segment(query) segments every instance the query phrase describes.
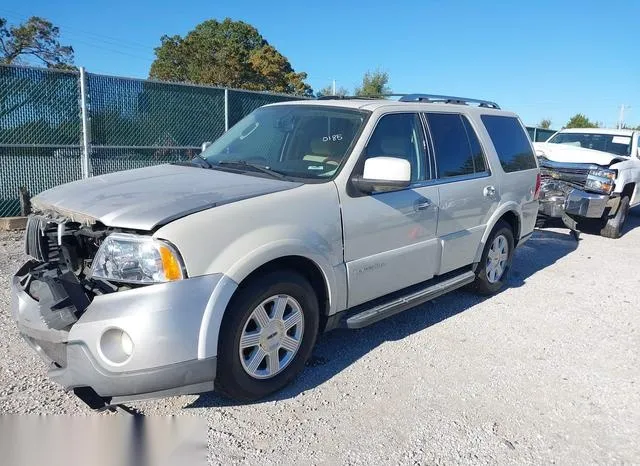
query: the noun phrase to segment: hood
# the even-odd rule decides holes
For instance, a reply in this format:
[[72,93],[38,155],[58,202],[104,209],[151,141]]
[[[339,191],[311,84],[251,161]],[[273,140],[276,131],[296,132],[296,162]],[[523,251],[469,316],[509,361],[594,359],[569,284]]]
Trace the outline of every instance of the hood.
[[613,163],[626,160],[626,158],[605,152],[584,148],[574,146],[566,144],[547,143],[535,142],[534,146],[537,156],[543,156],[552,161],[566,163],[564,162],[576,163],[595,164],[605,166],[609,166]]
[[300,183],[272,179],[188,166],[167,164],[125,171],[94,177],[65,184],[46,191],[33,198],[32,203],[35,210],[56,213],[77,222],[90,224],[98,221],[108,226],[145,230],[149,230],[189,214],[223,204],[297,187]]

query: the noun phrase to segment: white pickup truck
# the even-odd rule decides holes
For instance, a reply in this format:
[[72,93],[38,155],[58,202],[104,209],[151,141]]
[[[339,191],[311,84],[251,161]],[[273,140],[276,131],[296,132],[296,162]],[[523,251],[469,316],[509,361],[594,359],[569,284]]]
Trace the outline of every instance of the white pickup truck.
[[544,220],[550,217],[561,218],[567,226],[573,230],[580,230],[587,225],[598,227],[602,236],[613,238],[620,237],[629,209],[640,204],[638,189],[640,185],[640,131],[621,129],[588,128],[584,129],[573,128],[560,130],[544,143],[534,143],[542,175],[539,217]]

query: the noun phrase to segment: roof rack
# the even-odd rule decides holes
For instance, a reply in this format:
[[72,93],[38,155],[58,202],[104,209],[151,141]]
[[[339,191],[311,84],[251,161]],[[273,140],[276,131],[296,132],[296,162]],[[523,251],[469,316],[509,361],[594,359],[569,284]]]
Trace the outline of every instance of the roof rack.
[[383,99],[389,97],[403,97],[409,94],[400,94],[386,93],[388,94],[366,95],[359,95],[355,96],[343,95],[324,95],[316,98],[319,100],[330,100],[355,99],[362,100]]
[[500,109],[499,105],[497,103],[490,101],[452,96],[413,93],[415,94],[386,94],[362,96],[353,96],[329,95],[318,97],[317,100],[331,100],[354,99],[366,100],[375,99],[379,99],[389,97],[400,97],[399,102],[416,102],[439,103],[445,103],[462,105],[475,104],[481,107]]
[[461,97],[440,95],[424,94],[406,94],[400,98],[400,102],[432,102],[430,103],[438,102],[462,105],[467,105],[471,103],[476,104],[480,107],[485,107],[497,109],[500,109],[499,105],[495,102],[477,99],[467,98]]

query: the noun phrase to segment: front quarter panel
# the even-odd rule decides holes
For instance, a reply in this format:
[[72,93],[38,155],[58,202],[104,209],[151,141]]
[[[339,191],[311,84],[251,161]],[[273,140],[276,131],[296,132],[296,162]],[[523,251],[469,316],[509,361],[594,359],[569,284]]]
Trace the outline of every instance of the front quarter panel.
[[193,214],[173,222],[158,230],[153,236],[171,241],[182,254],[189,277],[222,273],[227,279],[221,282],[230,284],[223,290],[215,290],[207,307],[201,326],[198,354],[199,358],[210,357],[216,355],[217,339],[224,309],[236,286],[260,266],[278,258],[295,255],[311,259],[321,271],[329,290],[330,314],[346,307],[346,276],[342,252],[342,232],[339,203],[336,188],[333,182],[318,184],[308,184],[287,191],[270,194],[217,207]]
[[638,196],[638,189],[640,189],[640,160],[633,158],[612,165],[609,167],[618,171],[614,193],[621,193],[629,183],[635,183],[635,188],[629,203],[633,206],[636,205],[640,202],[640,196]]

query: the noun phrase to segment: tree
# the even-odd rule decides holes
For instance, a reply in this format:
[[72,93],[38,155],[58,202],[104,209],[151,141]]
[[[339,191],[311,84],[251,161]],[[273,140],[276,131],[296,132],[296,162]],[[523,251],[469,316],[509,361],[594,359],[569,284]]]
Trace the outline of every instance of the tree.
[[587,118],[584,114],[578,113],[572,117],[565,126],[565,128],[596,128],[600,126],[598,122],[593,122]]
[[59,43],[59,29],[46,19],[33,16],[21,25],[8,26],[6,19],[0,17],[0,64],[19,64],[24,63],[31,64],[35,63],[44,65],[50,68],[68,69],[72,68],[74,53],[72,46],[64,46]]
[[538,127],[544,129],[548,129],[551,127],[552,121],[549,119],[545,119],[542,119],[538,125]]
[[389,76],[387,72],[379,70],[372,71],[368,71],[364,74],[361,86],[355,89],[355,96],[376,96],[391,93],[391,89],[388,85],[389,80]]
[[255,90],[261,90],[308,96],[312,96],[312,88],[305,82],[308,74],[295,72],[287,58],[265,40],[255,27],[241,21],[235,21],[227,17],[224,21],[208,20],[198,25],[184,37],[178,36],[162,36],[160,46],[155,49],[156,58],[151,66],[149,77],[162,80],[206,84]]
[[[317,91],[317,95],[318,97],[325,96],[329,96],[334,95],[333,90],[333,86],[329,85]],[[335,95],[340,96],[345,96],[348,94],[348,90],[344,87],[341,86],[337,88],[336,89]]]

